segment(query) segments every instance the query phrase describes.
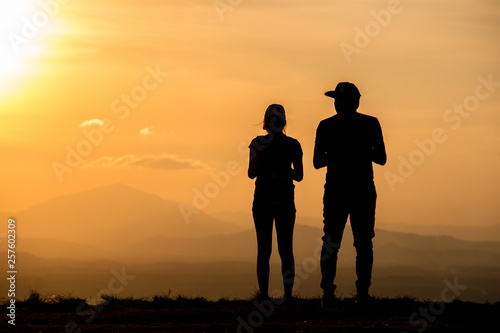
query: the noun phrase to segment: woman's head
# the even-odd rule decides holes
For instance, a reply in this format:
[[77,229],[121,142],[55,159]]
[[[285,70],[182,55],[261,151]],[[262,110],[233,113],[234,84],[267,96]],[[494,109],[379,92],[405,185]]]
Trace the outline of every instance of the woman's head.
[[263,129],[268,132],[272,132],[277,133],[282,132],[286,124],[285,110],[283,106],[279,104],[271,104],[267,109],[265,113],[263,125]]

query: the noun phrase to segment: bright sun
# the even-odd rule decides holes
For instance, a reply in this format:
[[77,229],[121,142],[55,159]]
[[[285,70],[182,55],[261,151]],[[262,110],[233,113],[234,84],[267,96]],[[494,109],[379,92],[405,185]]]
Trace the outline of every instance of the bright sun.
[[12,87],[13,79],[26,72],[28,65],[28,59],[30,54],[36,46],[36,41],[34,37],[33,30],[29,30],[26,26],[32,24],[33,16],[37,10],[41,13],[41,9],[35,0],[16,0],[14,1],[3,1],[0,5],[0,90],[5,91]]
[[15,50],[11,41],[12,36],[20,34],[19,24],[23,15],[25,7],[23,1],[10,1],[4,2],[0,5],[0,30],[1,42],[0,65],[0,76],[2,81],[5,81],[6,77],[15,74],[20,56]]

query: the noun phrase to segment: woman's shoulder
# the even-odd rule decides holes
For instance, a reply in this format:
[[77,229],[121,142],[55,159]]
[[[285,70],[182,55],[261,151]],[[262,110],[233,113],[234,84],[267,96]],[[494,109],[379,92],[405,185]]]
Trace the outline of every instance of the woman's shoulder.
[[298,140],[292,137],[282,134],[281,136],[277,137],[273,137],[269,135],[264,135],[258,136],[253,139],[252,140],[249,145],[249,147],[252,147],[261,145],[270,144],[274,141],[278,144],[283,144],[294,146],[299,146],[300,148],[300,144]]
[[288,136],[286,136],[286,140],[291,144],[295,145],[299,145],[300,147],[300,142],[296,139],[292,137]]
[[302,149],[299,141],[296,139],[292,137],[288,136],[286,136],[287,141],[287,145],[293,150],[299,152],[297,153],[302,153]]
[[249,145],[249,149],[250,148],[257,146],[262,145],[262,143],[269,141],[267,140],[266,139],[267,135],[262,135],[258,136],[253,139],[252,140]]

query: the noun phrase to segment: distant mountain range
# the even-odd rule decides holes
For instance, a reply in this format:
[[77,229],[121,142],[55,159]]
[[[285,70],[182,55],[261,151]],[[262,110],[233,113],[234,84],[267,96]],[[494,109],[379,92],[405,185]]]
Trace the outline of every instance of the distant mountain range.
[[399,224],[379,223],[378,226],[382,229],[393,231],[433,236],[446,235],[465,240],[476,241],[500,241],[500,224],[489,226],[466,226],[444,225],[437,224],[433,225]]
[[120,248],[125,244],[129,245],[135,242],[158,235],[164,235],[170,237],[180,237],[197,238],[216,234],[233,233],[244,229],[237,225],[216,219],[200,211],[196,214],[191,215],[187,221],[182,214],[180,203],[165,200],[155,195],[143,192],[121,184],[98,188],[88,191],[55,198],[31,207],[15,214],[18,224],[18,235],[22,238],[36,238],[53,239],[89,245],[107,249],[114,248]]
[[[251,216],[243,213],[228,213],[211,216],[201,212],[190,216],[190,224],[183,217],[177,203],[119,184],[56,198],[37,205],[13,215],[17,222],[17,257],[20,269],[19,293],[26,296],[31,288],[51,293],[73,293],[79,295],[94,296],[113,276],[113,270],[126,269],[127,273],[137,277],[125,291],[136,296],[163,293],[170,289],[190,295],[205,295],[211,297],[230,295],[249,296],[256,288],[255,268],[257,243]],[[467,241],[447,236],[428,236],[377,229],[375,239],[374,292],[383,295],[413,294],[422,297],[438,297],[443,288],[443,280],[457,277],[469,287],[464,294],[465,299],[484,301],[500,299],[497,280],[500,275],[500,242]],[[296,264],[308,276],[297,291],[303,295],[318,295],[320,274],[318,261],[322,232],[321,220],[298,216],[294,234],[294,249]],[[347,225],[340,251],[338,280],[341,286],[339,290],[344,296],[353,291],[355,254],[351,230]],[[274,288],[280,288],[279,257],[274,236],[271,284]],[[6,271],[6,261],[2,261],[0,268]],[[0,287],[6,287],[7,281],[0,282]]]
[[[456,225],[428,224],[405,224],[385,223],[377,220],[376,227],[384,230],[408,233],[429,236],[451,236],[458,239],[473,241],[500,241],[500,224],[488,226],[460,226]],[[236,212],[218,212],[211,215],[221,220],[234,223],[246,228],[253,228],[253,222],[250,210],[248,213]],[[318,227],[322,227],[322,218],[297,215],[297,223],[310,226]]]
[[[15,214],[18,224],[18,250],[47,258],[73,258],[85,260],[110,259],[126,262],[186,261],[191,262],[240,261],[254,261],[256,257],[256,238],[253,226],[246,215],[235,213],[213,217],[202,212],[191,215],[189,223],[184,219],[176,202],[165,200],[154,195],[137,190],[125,185],[117,184],[52,199]],[[498,266],[500,262],[500,242],[484,242],[459,240],[449,236],[427,236],[377,229],[374,242],[377,265],[475,265]],[[314,257],[321,242],[321,221],[314,220],[318,226],[303,225],[302,222],[312,223],[303,217],[298,217],[294,237],[294,249],[297,263]],[[355,255],[350,229],[347,225],[341,249],[340,264],[353,265]],[[275,244],[273,260],[279,261]]]
[[[500,262],[500,242],[471,242],[458,240],[448,236],[424,236],[381,230],[377,230],[374,242],[375,255],[377,264],[386,266],[397,265],[404,266],[427,265],[481,265],[498,266]],[[201,261],[205,262],[216,261],[254,261],[256,257],[256,239],[254,230],[249,230],[229,235],[216,235],[192,241],[184,239],[156,236],[123,248],[116,253],[116,257],[122,260],[131,259],[135,262],[148,261],[175,260],[192,262]],[[321,243],[320,238],[322,234],[322,229],[301,225],[296,225],[294,239],[294,251],[296,262],[301,263],[311,259],[317,259],[316,255]],[[355,253],[351,231],[346,228],[340,252],[340,265],[354,265]],[[279,261],[276,240],[272,260]]]

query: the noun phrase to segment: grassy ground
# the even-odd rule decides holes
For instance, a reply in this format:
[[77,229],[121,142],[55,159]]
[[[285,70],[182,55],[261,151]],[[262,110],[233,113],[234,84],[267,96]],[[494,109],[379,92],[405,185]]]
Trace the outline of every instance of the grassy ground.
[[[326,309],[321,308],[321,299],[296,299],[292,302],[283,304],[281,299],[272,299],[267,301],[222,299],[215,301],[208,301],[202,298],[188,298],[169,294],[156,296],[150,299],[120,298],[105,295],[99,305],[89,305],[82,299],[68,295],[45,297],[33,291],[25,300],[16,302],[16,323],[15,328],[4,321],[0,326],[3,331],[30,332],[224,332],[357,332],[363,331],[406,332],[479,332],[496,326],[494,320],[500,313],[500,303],[492,304],[484,304],[456,301],[448,303],[439,303],[420,301],[408,297],[375,299],[372,304],[360,305],[352,298],[340,299],[334,307]],[[3,302],[2,309],[6,310],[7,303]]]

